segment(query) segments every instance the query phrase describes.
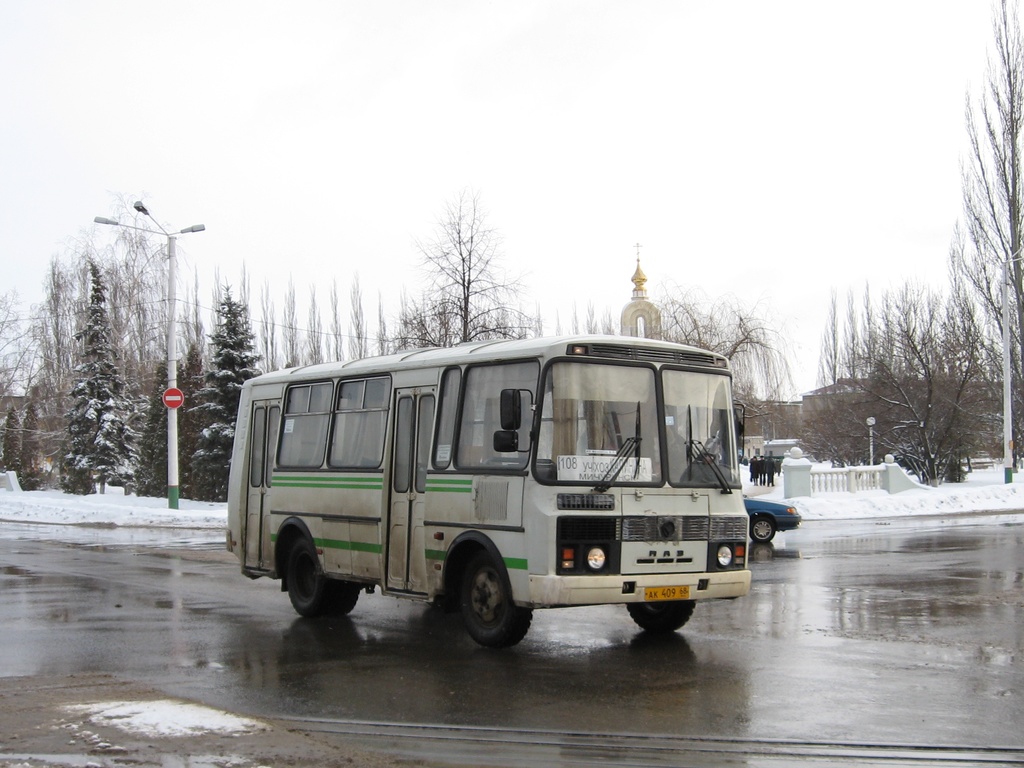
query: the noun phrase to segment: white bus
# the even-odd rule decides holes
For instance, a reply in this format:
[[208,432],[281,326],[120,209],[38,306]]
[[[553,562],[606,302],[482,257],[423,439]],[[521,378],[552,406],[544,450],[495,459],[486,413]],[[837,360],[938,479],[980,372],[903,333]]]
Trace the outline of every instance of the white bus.
[[228,547],[239,558],[243,575],[280,579],[296,611],[303,616],[351,612],[363,590],[424,601],[461,613],[468,633],[482,646],[501,647],[517,644],[527,633],[534,608],[622,603],[638,626],[652,632],[675,631],[689,619],[697,600],[745,596],[751,581],[746,562],[748,522],[742,499],[730,372],[726,358],[697,348],[637,338],[588,336],[468,343],[451,349],[421,349],[384,357],[301,367],[262,375],[245,383],[240,402],[230,476]]

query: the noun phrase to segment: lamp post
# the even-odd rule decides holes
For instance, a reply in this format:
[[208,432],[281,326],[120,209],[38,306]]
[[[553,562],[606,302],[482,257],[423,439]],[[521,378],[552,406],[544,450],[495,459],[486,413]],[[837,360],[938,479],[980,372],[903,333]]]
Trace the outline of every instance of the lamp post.
[[869,431],[869,465],[874,466],[873,451],[873,427],[877,420],[873,417],[869,417],[865,420]]
[[167,396],[174,390],[177,391],[177,333],[176,310],[176,239],[178,235],[204,231],[206,226],[200,223],[171,234],[155,220],[143,203],[139,201],[134,203],[134,209],[154,222],[159,231],[121,223],[115,220],[98,216],[93,219],[95,223],[120,227],[153,234],[163,234],[167,239],[168,277],[167,296],[168,303],[167,364],[168,387],[165,396],[165,404],[167,404],[167,476],[167,497],[169,509],[179,509],[179,475],[178,452],[177,408],[181,403],[180,397],[173,406]]

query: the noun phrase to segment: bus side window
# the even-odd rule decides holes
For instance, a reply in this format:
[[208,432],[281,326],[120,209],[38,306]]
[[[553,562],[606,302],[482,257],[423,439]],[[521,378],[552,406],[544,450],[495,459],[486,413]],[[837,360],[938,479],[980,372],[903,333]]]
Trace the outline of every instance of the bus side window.
[[445,371],[442,382],[439,412],[433,460],[434,466],[439,469],[447,469],[451,464],[454,441],[459,389],[461,381],[461,368],[452,368]]
[[279,466],[307,468],[319,468],[323,463],[330,413],[333,384],[329,382],[291,387],[287,395],[279,458]]
[[[459,468],[478,468],[521,469],[525,467],[529,457],[527,452],[512,454],[495,452],[493,444],[494,433],[501,428],[500,417],[500,394],[503,389],[528,390],[534,402],[540,365],[533,361],[501,364],[472,366],[466,373],[459,430],[456,463]],[[529,431],[529,423],[522,428]],[[529,441],[521,439],[523,445]]]
[[381,463],[391,390],[391,380],[385,376],[370,379],[343,381],[339,390],[329,461],[330,467],[377,468]]

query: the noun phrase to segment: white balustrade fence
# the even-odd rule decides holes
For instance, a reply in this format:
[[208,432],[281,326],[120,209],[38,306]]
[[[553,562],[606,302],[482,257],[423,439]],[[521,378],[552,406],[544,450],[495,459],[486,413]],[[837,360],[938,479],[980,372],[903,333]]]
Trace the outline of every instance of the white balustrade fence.
[[873,490],[880,490],[891,494],[913,489],[927,488],[914,480],[896,463],[891,455],[886,455],[883,464],[872,466],[862,466],[834,469],[813,468],[811,462],[804,457],[800,448],[793,448],[783,462],[783,481],[785,498],[790,498],[828,493],[855,493]]
[[876,466],[862,466],[833,469],[812,469],[810,473],[811,487],[811,493],[845,492],[856,493],[861,491],[882,489],[882,476],[886,471],[884,465]]

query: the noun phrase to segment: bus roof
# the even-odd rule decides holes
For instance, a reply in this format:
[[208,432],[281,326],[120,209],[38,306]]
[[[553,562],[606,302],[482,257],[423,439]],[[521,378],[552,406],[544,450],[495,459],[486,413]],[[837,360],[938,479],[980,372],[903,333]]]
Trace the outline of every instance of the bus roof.
[[565,355],[570,346],[586,346],[595,352],[585,357],[608,359],[631,359],[652,362],[681,363],[728,370],[728,363],[725,356],[696,347],[671,342],[624,336],[594,335],[564,335],[537,338],[508,340],[498,339],[468,342],[452,347],[415,348],[388,355],[294,367],[266,373],[248,381],[255,384],[289,380],[293,378],[325,378],[433,366],[441,366],[519,358],[539,358]]

